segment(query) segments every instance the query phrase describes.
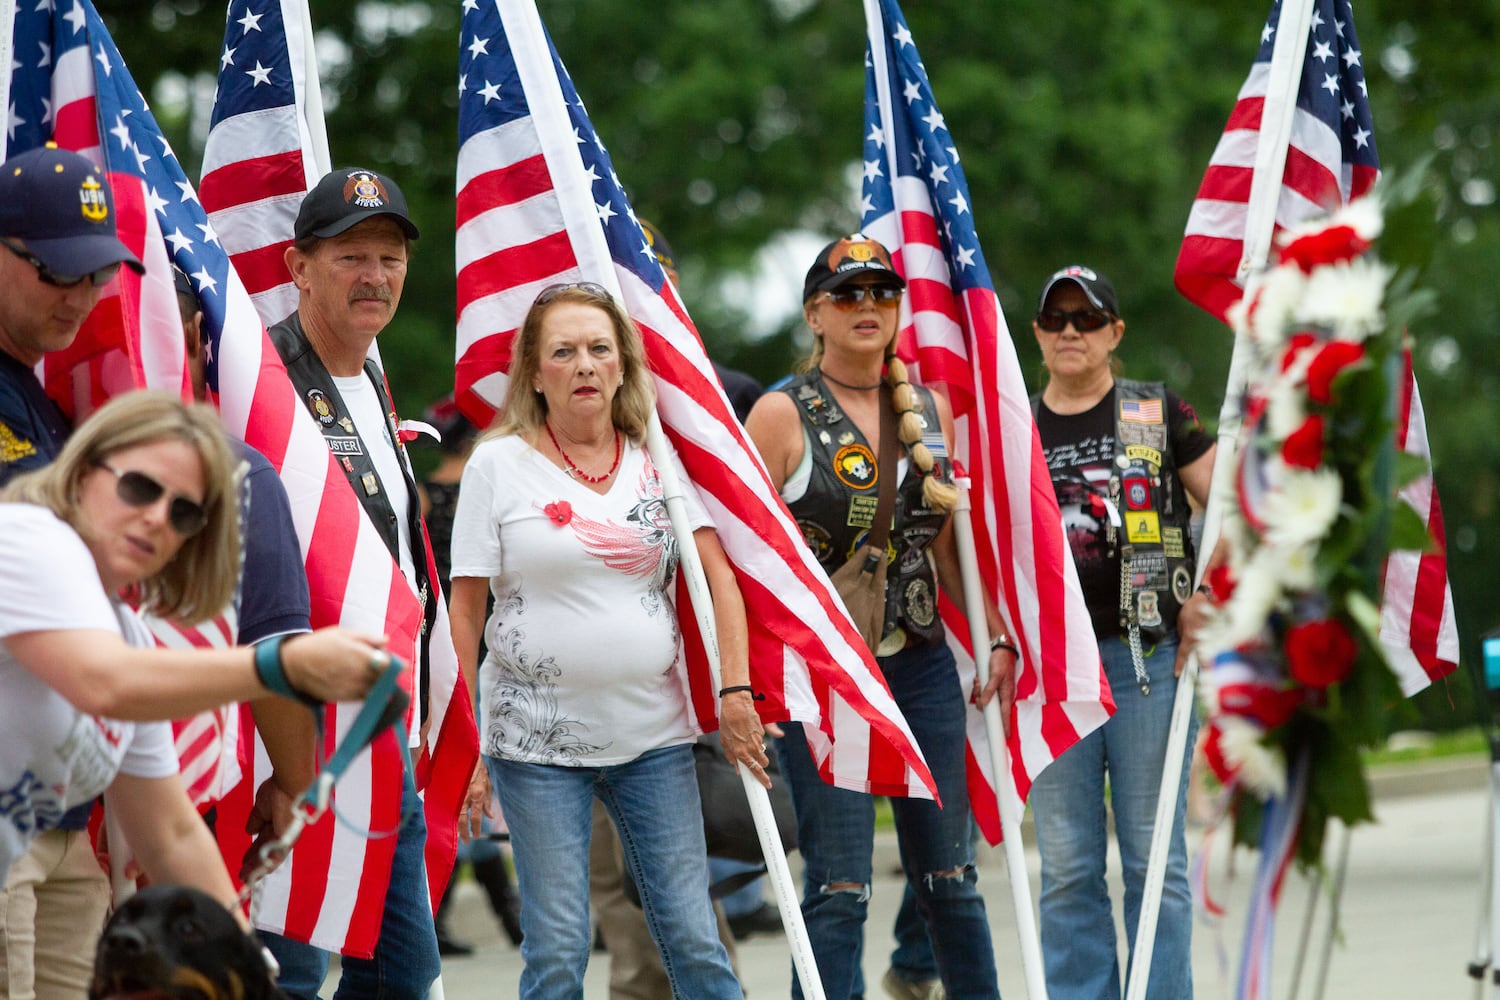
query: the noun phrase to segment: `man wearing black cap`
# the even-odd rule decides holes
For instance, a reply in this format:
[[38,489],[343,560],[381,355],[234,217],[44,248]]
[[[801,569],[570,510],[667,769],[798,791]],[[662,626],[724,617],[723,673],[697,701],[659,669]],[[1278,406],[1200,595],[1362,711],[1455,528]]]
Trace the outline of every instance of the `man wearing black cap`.
[[[416,486],[397,427],[383,372],[368,354],[375,339],[393,318],[404,285],[410,241],[419,237],[400,190],[390,178],[363,168],[343,168],[325,175],[302,201],[285,260],[299,294],[297,311],[268,330],[294,386],[314,416],[357,497],[424,606],[419,655],[413,686],[420,705],[407,740],[417,748],[427,716],[428,643],[439,597],[433,593]],[[374,959],[344,957],[338,997],[421,998],[441,971],[424,869],[425,820],[409,775],[402,793],[403,814]],[[262,934],[281,965],[280,987],[291,996],[315,999],[327,969],[327,954],[311,945],[274,934]]]
[[[0,335],[0,485],[21,472],[46,465],[56,457],[70,429],[64,416],[44,391],[33,370],[46,353],[69,348],[102,290],[124,263],[141,272],[141,263],[117,237],[112,192],[104,174],[85,158],[50,144],[15,156],[0,167]],[[37,987],[83,996],[90,979],[92,954],[77,943],[102,929],[111,889],[96,859],[86,829],[92,806],[91,802],[67,812],[57,828],[40,834],[23,859],[11,868],[0,903],[0,995],[29,997]]]

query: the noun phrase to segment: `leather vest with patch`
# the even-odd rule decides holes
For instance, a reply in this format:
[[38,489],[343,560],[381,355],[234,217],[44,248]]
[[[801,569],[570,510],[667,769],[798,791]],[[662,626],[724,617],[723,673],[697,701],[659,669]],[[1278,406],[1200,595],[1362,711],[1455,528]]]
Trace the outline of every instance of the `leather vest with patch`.
[[[370,446],[356,430],[330,373],[309,343],[297,312],[267,330],[301,401],[308,407],[356,497],[399,566],[400,532],[396,515],[370,453]],[[419,638],[421,718],[425,723],[429,708],[428,690],[430,633],[435,623],[437,608],[428,571],[428,556],[418,500],[420,495],[403,454],[398,456],[409,498],[408,528],[413,548],[411,553],[423,615]],[[382,373],[371,359],[364,360],[364,373],[374,386],[391,442],[402,451],[394,410]]]
[[[1178,613],[1193,591],[1195,556],[1190,530],[1191,508],[1177,469],[1170,441],[1166,391],[1163,383],[1115,379],[1115,455],[1109,482],[1110,498],[1118,510],[1123,523],[1116,534],[1120,555],[1130,561],[1132,610],[1143,635],[1157,641],[1174,632]],[[1122,628],[1129,624],[1122,612]]]
[[[897,472],[878,468],[876,452],[851,419],[846,416],[816,371],[795,378],[781,390],[796,402],[811,452],[811,469],[806,492],[788,506],[820,564],[830,574],[843,564],[863,541],[872,524],[878,500],[878,476]],[[888,540],[885,630],[887,636],[897,628],[932,643],[941,640],[944,631],[937,613],[936,579],[929,548],[947,521],[948,513],[927,507],[922,494],[923,478],[909,461],[907,474],[897,487],[892,529]],[[928,389],[914,386],[923,418],[929,426],[923,438],[938,459],[933,471],[946,479],[952,474],[944,453],[935,406]]]

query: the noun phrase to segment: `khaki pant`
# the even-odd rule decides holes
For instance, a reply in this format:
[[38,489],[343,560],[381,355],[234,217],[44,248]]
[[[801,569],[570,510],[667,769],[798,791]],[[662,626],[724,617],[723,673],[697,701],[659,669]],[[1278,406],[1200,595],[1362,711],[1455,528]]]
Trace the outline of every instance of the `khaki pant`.
[[[594,804],[590,862],[590,898],[610,960],[610,1000],[671,1000],[672,993],[656,945],[651,936],[642,910],[627,899],[622,887],[623,855],[617,832],[602,804],[596,800]],[[716,902],[714,906],[719,932],[737,977],[736,948],[721,906]]]
[[12,866],[0,900],[0,995],[11,1000],[85,1000],[96,948],[109,908],[111,893],[107,876],[97,861],[87,831],[49,830],[38,836],[27,853]]

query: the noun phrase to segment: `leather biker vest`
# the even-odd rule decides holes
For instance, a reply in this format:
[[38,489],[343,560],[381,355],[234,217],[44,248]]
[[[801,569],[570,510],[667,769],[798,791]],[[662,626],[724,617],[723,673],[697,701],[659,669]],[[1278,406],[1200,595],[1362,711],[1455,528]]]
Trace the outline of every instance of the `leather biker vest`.
[[1133,615],[1143,635],[1155,640],[1173,633],[1179,610],[1193,593],[1195,555],[1189,527],[1191,509],[1177,469],[1170,441],[1165,387],[1162,383],[1115,379],[1115,453],[1108,489],[1122,522],[1116,536],[1121,558],[1129,564],[1129,594],[1122,602],[1122,626],[1127,628]]
[[[797,405],[811,456],[811,472],[804,496],[788,504],[808,544],[824,569],[832,574],[858,548],[872,525],[877,504],[879,475],[897,472],[878,468],[877,452],[843,411],[816,371],[795,378],[782,389]],[[948,513],[927,507],[922,495],[923,478],[909,462],[906,476],[897,487],[892,530],[887,543],[885,638],[890,641],[897,629],[928,642],[940,641],[944,633],[937,611],[936,577],[929,548],[947,521]],[[938,459],[933,470],[945,479],[951,476],[930,391],[914,385],[922,417],[929,426],[923,438]],[[888,655],[883,642],[881,655]]]
[[[317,422],[334,457],[345,474],[354,493],[399,566],[400,535],[397,517],[370,454],[370,446],[357,431],[332,377],[304,334],[297,312],[267,330],[286,367],[289,378]],[[422,661],[420,701],[422,721],[426,720],[429,708],[428,690],[430,633],[436,619],[437,607],[428,570],[428,556],[416,485],[403,455],[398,456],[410,502],[408,506],[408,528],[413,550],[411,554],[423,616],[417,649]],[[401,449],[394,408],[382,373],[372,360],[366,359],[363,373],[373,383],[390,438]]]

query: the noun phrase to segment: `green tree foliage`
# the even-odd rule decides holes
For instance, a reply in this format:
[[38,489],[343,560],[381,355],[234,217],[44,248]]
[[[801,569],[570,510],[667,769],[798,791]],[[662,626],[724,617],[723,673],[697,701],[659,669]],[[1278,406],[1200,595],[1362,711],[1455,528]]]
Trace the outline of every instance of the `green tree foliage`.
[[[1121,351],[1132,376],[1166,378],[1212,422],[1221,405],[1230,344],[1228,331],[1176,295],[1170,274],[1191,200],[1257,46],[1268,3],[1135,0],[1065,5],[1042,1],[908,0],[906,13],[965,169],[981,238],[1027,375],[1040,374],[1029,319],[1041,280],[1064,262],[1090,262],[1115,279],[1129,328]],[[640,214],[666,231],[683,265],[684,294],[714,355],[768,381],[787,371],[797,354],[792,322],[768,341],[749,343],[746,315],[726,305],[716,290],[779,234],[802,229],[830,236],[857,225],[855,183],[862,133],[864,21],[856,0],[538,0],[541,13]],[[1500,174],[1494,144],[1500,101],[1490,68],[1500,26],[1500,0],[1416,4],[1368,0],[1356,8],[1382,163],[1401,170],[1435,153],[1429,182],[1437,206],[1428,283],[1440,295],[1438,317],[1412,333],[1447,520],[1457,605],[1470,658],[1480,631],[1500,622],[1489,606],[1500,527],[1500,381],[1492,345],[1500,308],[1500,224],[1493,201]],[[454,311],[452,234],[459,2],[337,3],[311,0],[321,53],[335,68],[323,78],[334,161],[372,165],[398,178],[424,231],[398,322],[381,340],[395,389],[409,410],[450,388]],[[184,89],[206,102],[222,38],[222,8],[196,0],[157,0],[111,7],[116,38],[187,164],[197,162],[206,114],[163,99]],[[1453,716],[1465,693],[1459,683],[1428,697],[1424,710],[1433,721]],[[795,318],[794,303],[773,303]]]

